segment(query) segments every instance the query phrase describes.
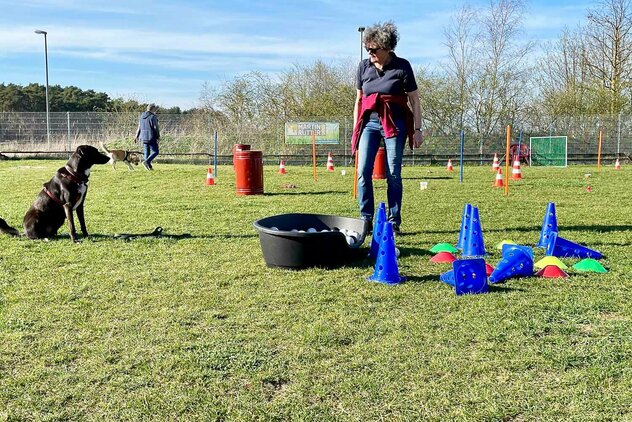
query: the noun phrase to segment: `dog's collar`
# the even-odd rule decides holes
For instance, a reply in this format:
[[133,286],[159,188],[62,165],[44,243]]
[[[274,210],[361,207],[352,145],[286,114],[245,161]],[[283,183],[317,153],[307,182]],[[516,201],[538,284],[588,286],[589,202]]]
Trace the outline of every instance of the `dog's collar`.
[[61,172],[60,174],[61,176],[69,179],[76,183],[80,184],[88,182],[88,177],[84,175],[80,175],[76,173],[67,165],[63,169],[67,172]]
[[61,200],[55,196],[45,187],[44,185],[43,190],[46,194],[50,198],[56,203],[61,206],[63,206],[63,204]]
[[128,161],[129,151],[125,150],[125,155],[123,159],[123,161]]

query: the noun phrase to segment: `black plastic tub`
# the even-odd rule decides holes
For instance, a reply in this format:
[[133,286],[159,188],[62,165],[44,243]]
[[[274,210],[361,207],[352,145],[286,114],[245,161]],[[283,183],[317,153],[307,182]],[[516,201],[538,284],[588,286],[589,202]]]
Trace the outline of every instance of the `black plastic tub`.
[[[367,233],[367,228],[363,219],[327,215],[294,213],[271,216],[256,221],[252,224],[258,232],[264,259],[267,266],[294,269],[313,267],[331,268],[341,266],[366,254],[361,248]],[[358,239],[351,247],[348,243],[342,229],[359,233]],[[314,229],[318,232],[307,232],[308,229]],[[292,231],[301,230],[305,232]]]

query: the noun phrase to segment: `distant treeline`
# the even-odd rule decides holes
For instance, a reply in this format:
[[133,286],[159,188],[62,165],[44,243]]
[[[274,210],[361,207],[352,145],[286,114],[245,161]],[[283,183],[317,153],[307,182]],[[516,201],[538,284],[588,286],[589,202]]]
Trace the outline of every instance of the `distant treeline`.
[[[49,107],[51,112],[128,112],[143,111],[147,105],[134,100],[127,100],[120,98],[110,98],[108,94],[91,90],[83,90],[74,86],[62,87],[58,85],[51,85],[49,89]],[[44,85],[33,83],[23,86],[15,84],[2,84],[0,86],[0,112],[41,112],[46,110],[46,90]],[[178,107],[161,108],[161,113],[179,114],[184,112]]]

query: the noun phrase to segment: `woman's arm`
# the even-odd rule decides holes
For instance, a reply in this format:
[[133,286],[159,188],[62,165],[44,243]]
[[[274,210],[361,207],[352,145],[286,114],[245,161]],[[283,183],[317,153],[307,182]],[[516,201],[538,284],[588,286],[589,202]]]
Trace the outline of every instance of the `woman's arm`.
[[360,111],[360,105],[363,93],[361,89],[357,89],[357,93],[356,100],[354,104],[353,119],[353,126],[351,127],[355,128],[359,117],[358,115]]
[[[408,93],[408,100],[413,113],[414,119],[414,129],[421,129],[422,119],[421,112],[419,94],[417,89],[413,91]],[[413,144],[416,149],[423,144],[424,139],[421,130],[415,130],[413,138]]]

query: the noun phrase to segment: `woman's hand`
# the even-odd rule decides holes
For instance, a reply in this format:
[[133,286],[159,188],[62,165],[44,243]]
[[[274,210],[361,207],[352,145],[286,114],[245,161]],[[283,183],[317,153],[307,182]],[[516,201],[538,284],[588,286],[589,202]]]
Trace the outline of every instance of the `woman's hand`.
[[419,148],[424,142],[424,135],[422,131],[416,130],[415,129],[413,136],[413,147],[415,148]]

